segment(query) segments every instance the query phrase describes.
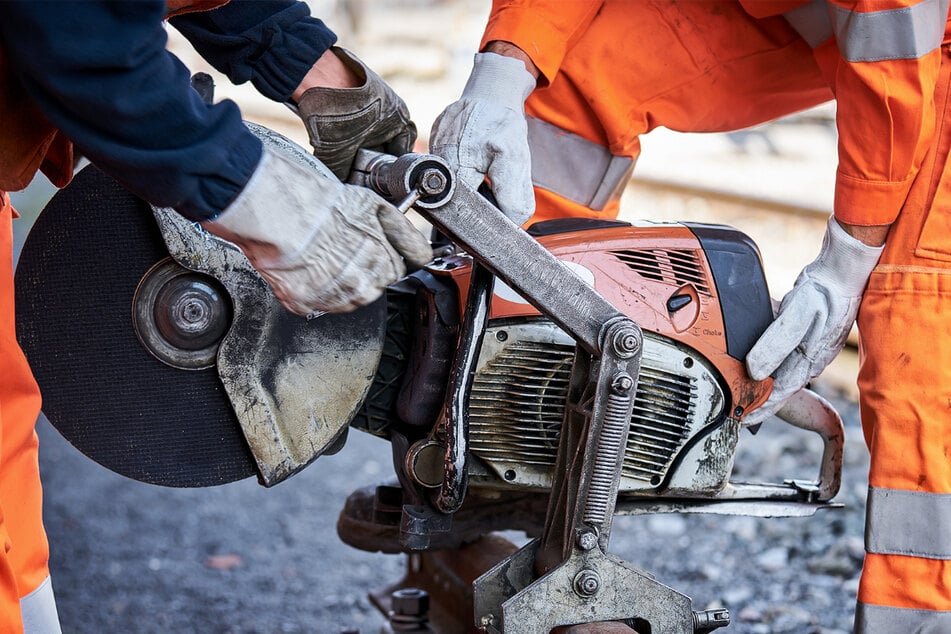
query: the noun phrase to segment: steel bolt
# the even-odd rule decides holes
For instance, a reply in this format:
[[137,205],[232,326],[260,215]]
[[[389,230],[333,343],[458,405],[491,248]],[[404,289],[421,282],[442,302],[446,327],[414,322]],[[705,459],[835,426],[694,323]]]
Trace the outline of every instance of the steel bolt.
[[491,614],[486,614],[488,615],[483,615],[480,619],[479,624],[483,629],[494,625],[495,621],[495,617]]
[[581,570],[575,577],[573,581],[574,590],[580,597],[591,597],[599,592],[601,581],[600,576],[594,570]]
[[578,531],[576,542],[579,549],[586,551],[590,551],[598,545],[598,537],[596,533],[589,528],[585,528]]
[[419,179],[419,188],[423,194],[430,195],[441,193],[445,188],[447,184],[447,180],[444,174],[439,170],[435,168],[429,168],[424,170]]
[[206,306],[196,299],[192,299],[183,306],[181,311],[183,320],[190,323],[200,322],[204,319],[206,311]]
[[611,387],[613,392],[620,394],[625,394],[634,388],[635,383],[631,376],[625,373],[620,373],[614,377]]

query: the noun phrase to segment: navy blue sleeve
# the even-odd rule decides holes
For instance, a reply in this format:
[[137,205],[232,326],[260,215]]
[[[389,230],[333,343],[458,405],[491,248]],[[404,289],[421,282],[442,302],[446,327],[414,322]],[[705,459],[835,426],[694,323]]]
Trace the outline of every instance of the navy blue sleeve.
[[126,2],[86,1],[45,2],[0,0],[0,41],[16,74],[43,112],[87,157],[133,192],[152,204],[173,207],[194,220],[215,217],[234,199],[247,182],[261,158],[262,144],[242,125],[240,111],[232,101],[207,106],[191,88],[189,71],[165,49],[166,37],[163,22],[166,4],[161,0]]
[[171,19],[170,23],[188,39],[202,57],[236,84],[250,81],[260,93],[278,102],[286,102],[314,63],[336,40],[336,36],[321,20],[311,17],[306,3],[290,0],[232,0],[228,4],[211,11],[185,14]]

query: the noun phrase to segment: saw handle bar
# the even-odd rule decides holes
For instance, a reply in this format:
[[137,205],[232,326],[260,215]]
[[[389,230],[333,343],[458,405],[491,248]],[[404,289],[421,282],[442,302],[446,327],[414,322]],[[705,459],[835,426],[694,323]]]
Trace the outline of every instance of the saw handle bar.
[[431,496],[433,504],[441,513],[455,513],[463,503],[468,484],[469,432],[469,399],[487,324],[493,291],[494,277],[490,271],[481,265],[473,265],[465,311],[461,325],[442,413],[433,430],[434,433],[441,433],[444,439],[444,472],[442,484]]
[[799,490],[807,502],[828,502],[837,494],[841,483],[841,473],[843,461],[844,431],[842,419],[830,403],[817,394],[807,389],[802,389],[787,400],[776,415],[781,419],[794,426],[818,434],[823,442],[823,452],[821,460],[818,483],[808,483],[797,481],[788,481]]

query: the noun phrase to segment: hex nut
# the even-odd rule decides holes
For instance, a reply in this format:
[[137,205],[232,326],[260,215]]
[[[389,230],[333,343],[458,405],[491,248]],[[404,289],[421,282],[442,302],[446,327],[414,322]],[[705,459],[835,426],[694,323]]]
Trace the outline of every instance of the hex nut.
[[420,617],[428,615],[430,600],[428,593],[423,590],[415,588],[403,588],[394,591],[391,595],[391,609],[394,615],[405,616]]
[[573,581],[573,586],[576,593],[582,597],[591,597],[599,592],[601,581],[600,576],[593,570],[581,570],[575,577]]

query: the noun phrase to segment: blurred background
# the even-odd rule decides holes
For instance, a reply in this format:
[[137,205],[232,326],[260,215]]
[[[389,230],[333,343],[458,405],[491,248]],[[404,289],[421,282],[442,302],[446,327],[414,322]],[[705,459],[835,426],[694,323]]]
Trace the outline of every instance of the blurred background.
[[[367,591],[399,579],[405,559],[356,551],[338,542],[333,524],[347,494],[358,486],[383,481],[392,474],[387,443],[354,431],[342,453],[325,458],[277,488],[265,490],[250,480],[205,490],[164,489],[130,481],[107,471],[80,455],[41,419],[41,455],[54,582],[65,632],[378,632],[384,621],[366,600]],[[860,562],[867,461],[855,406],[856,351],[848,348],[815,384],[816,389],[836,402],[847,424],[846,476],[840,498],[848,509],[804,520],[664,516],[619,519],[612,550],[693,597],[695,609],[727,605],[735,615],[731,632],[843,633],[849,631]],[[782,298],[801,268],[816,256],[831,207],[836,160],[835,114],[831,104],[757,128],[729,134],[686,135],[660,129],[643,138],[643,152],[623,200],[622,219],[687,220],[730,224],[749,234],[760,247],[772,296]],[[339,44],[353,50],[406,100],[420,132],[419,149],[425,149],[433,120],[462,92],[489,8],[488,0],[313,0],[312,11],[339,34]],[[750,479],[814,476],[818,448],[802,434],[768,425],[760,435],[743,437],[736,472]],[[169,28],[169,47],[193,72],[206,71],[215,76],[216,98],[237,100],[247,119],[268,125],[308,148],[306,133],[293,112],[258,95],[250,85],[234,86],[200,59],[174,29]],[[41,176],[28,190],[14,194],[14,205],[25,217],[14,224],[19,243],[54,189]]]

